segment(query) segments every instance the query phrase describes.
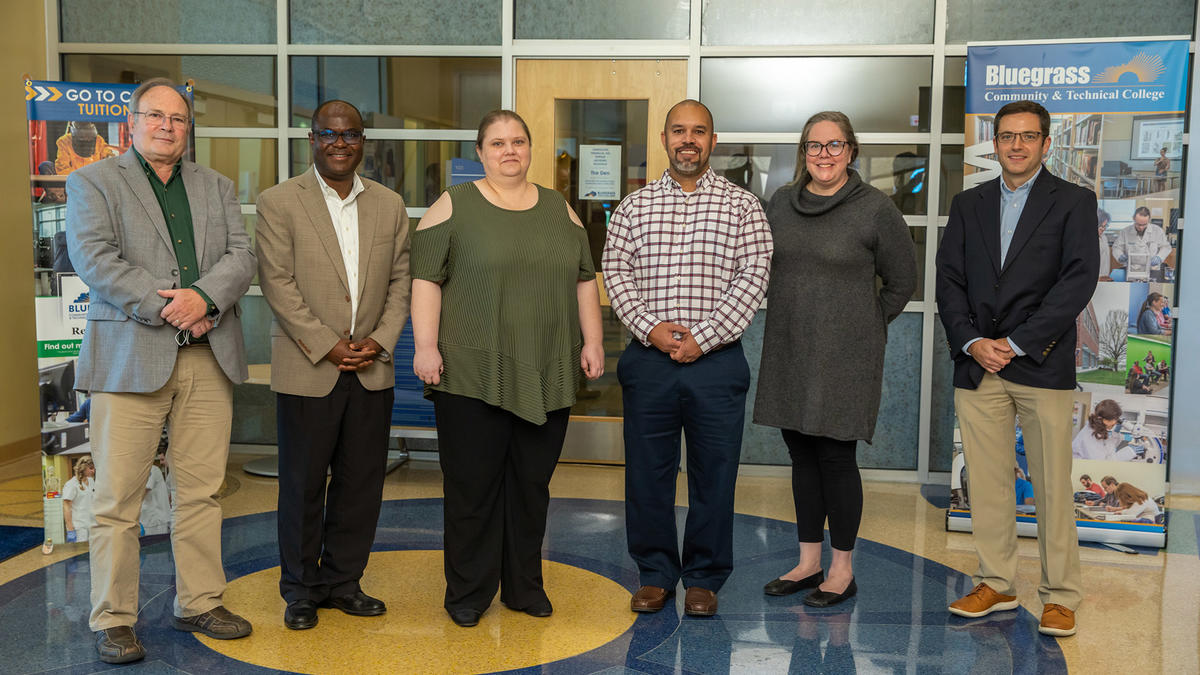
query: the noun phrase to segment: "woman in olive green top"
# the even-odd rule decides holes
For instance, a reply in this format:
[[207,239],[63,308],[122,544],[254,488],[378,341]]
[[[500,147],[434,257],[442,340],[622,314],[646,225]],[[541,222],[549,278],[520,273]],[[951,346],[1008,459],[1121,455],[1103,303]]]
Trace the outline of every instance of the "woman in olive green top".
[[527,182],[531,141],[526,124],[512,111],[498,110],[486,115],[480,125],[476,147],[486,177],[447,189],[422,218],[412,241],[412,317],[416,349],[413,366],[435,406],[444,489],[445,608],[458,626],[475,626],[500,587],[502,602],[509,608],[540,617],[550,616],[553,608],[543,589],[540,552],[546,524],[550,479],[560,455],[570,409],[583,376],[594,379],[604,373],[599,299],[587,237],[580,221],[558,192]]

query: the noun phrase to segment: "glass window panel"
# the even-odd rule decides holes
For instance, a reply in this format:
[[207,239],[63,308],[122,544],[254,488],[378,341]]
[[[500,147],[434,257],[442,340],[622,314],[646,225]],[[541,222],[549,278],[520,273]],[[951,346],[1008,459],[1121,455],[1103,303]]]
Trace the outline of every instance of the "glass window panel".
[[701,77],[702,100],[714,112],[716,131],[763,132],[800,132],[808,117],[822,110],[839,110],[847,114],[858,132],[915,132],[928,126],[929,96],[933,60],[929,57],[795,57],[791,58],[707,58],[702,60]]
[[774,0],[704,0],[702,22],[702,43],[706,45],[800,45],[823,44],[896,44],[929,43],[933,41],[934,0],[892,0],[888,2],[832,3],[809,0],[785,3]]
[[[892,197],[903,214],[920,216],[926,212],[928,186],[925,177],[928,165],[929,145],[861,145],[859,155],[854,166],[865,180]],[[798,146],[794,144],[731,144],[719,143],[709,161],[713,169],[730,180],[756,194],[765,204],[778,188],[792,181],[795,176]]]
[[610,0],[604,3],[592,0],[514,0],[515,38],[520,39],[685,39],[689,38],[690,12],[689,0]]
[[60,0],[60,21],[62,42],[125,43],[172,43],[267,44],[276,42],[276,0],[102,0]]
[[953,435],[955,423],[955,417],[953,397],[953,362],[948,351],[946,334],[939,315],[935,315],[932,373],[930,443],[929,467],[931,471],[951,471],[953,455]]
[[924,226],[909,226],[910,234],[914,243],[914,251],[917,273],[917,285],[911,298],[914,302],[924,299],[925,277],[926,236],[927,228]]
[[1161,0],[1150,4],[1117,0],[1093,0],[1089,2],[1046,2],[1042,0],[947,0],[947,43],[964,43],[970,41],[1051,39],[1169,35],[1191,35],[1194,22],[1195,0]]
[[499,58],[451,57],[308,57],[291,58],[292,126],[309,127],[312,112],[320,102],[332,99],[342,99],[353,103],[363,113],[366,126],[372,128],[445,129],[475,129],[486,112],[500,107],[501,62]]
[[136,83],[155,77],[165,77],[181,83],[188,79],[194,80],[195,120],[198,127],[275,127],[277,101],[275,79],[275,58],[270,56],[145,55],[91,54],[67,54],[62,57],[64,79],[68,81]]
[[[400,193],[407,207],[429,207],[449,184],[451,159],[462,158],[477,161],[473,142],[442,141],[373,140],[367,139],[364,144],[364,158],[358,174],[376,181]],[[292,139],[290,145],[290,174],[295,176],[307,171],[312,163],[311,145],[307,139]]]
[[502,0],[456,0],[449,2],[434,0],[374,0],[351,4],[338,0],[290,0],[290,40],[296,44],[442,45],[497,45],[501,44]]
[[897,469],[915,470],[917,465],[920,389],[922,326],[923,316],[918,312],[904,312],[889,325],[883,372],[883,381],[878,419],[871,444],[858,442],[858,464],[864,468]]
[[947,57],[944,61],[943,116],[943,131],[949,133],[962,133],[964,129],[966,88],[965,83],[966,57]]
[[962,145],[943,145],[941,149],[940,190],[938,215],[948,216],[952,198],[963,190],[964,170],[964,151]]
[[235,182],[240,203],[253,205],[261,192],[277,183],[277,143],[275,139],[244,138],[210,138],[200,137],[195,139],[195,157],[198,164],[212,168]]

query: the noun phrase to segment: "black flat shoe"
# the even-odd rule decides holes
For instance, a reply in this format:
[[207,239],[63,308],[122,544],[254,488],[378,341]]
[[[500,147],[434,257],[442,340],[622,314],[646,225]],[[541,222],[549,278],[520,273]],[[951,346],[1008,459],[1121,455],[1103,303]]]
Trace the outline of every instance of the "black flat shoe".
[[477,625],[482,614],[481,611],[473,609],[455,609],[453,610],[447,609],[448,614],[454,623],[461,627],[472,627]]
[[384,614],[386,610],[385,604],[380,600],[367,595],[360,590],[347,595],[328,598],[319,605],[323,608],[336,608],[349,615],[356,616],[376,616]]
[[783,596],[790,595],[802,590],[819,586],[824,580],[824,575],[822,570],[811,575],[800,580],[789,580],[778,578],[768,583],[764,586],[763,590],[766,595],[777,596]]
[[284,615],[284,625],[291,630],[303,630],[310,629],[316,626],[318,622],[317,611],[317,604],[310,600],[298,600],[287,605]]
[[514,607],[506,603],[505,606],[514,611],[520,611],[537,618],[543,618],[551,616],[553,612],[553,607],[548,598],[544,598],[522,608]]
[[813,607],[822,608],[832,606],[840,603],[856,595],[857,589],[855,580],[852,579],[846,588],[842,593],[834,593],[825,591],[817,590],[805,597],[804,604]]

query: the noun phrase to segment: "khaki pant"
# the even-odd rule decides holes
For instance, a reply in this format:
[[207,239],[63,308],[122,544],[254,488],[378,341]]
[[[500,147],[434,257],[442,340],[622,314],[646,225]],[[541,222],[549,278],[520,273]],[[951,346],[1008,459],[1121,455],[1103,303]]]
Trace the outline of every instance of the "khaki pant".
[[1031,387],[1010,382],[988,372],[976,390],[955,388],[955,402],[967,465],[973,535],[980,564],[973,583],[984,583],[1001,594],[1012,594],[1018,567],[1014,485],[1015,447],[1014,414],[1020,417],[1029,474],[1034,489],[1042,576],[1037,590],[1042,603],[1055,603],[1075,611],[1082,598],[1078,543],[1073,504],[1071,425],[1073,391]]
[[201,614],[221,605],[226,581],[221,560],[221,509],[216,498],[225,477],[232,417],[232,385],[206,345],[180,349],[173,373],[162,388],[152,393],[93,393],[91,427],[97,486],[93,508],[95,523],[90,532],[91,612],[90,627],[94,631],[120,626],[133,626],[137,619],[140,551],[138,519],[147,481],[164,422],[169,426],[169,480],[176,493],[175,524],[171,537],[176,570],[175,616],[186,617]]

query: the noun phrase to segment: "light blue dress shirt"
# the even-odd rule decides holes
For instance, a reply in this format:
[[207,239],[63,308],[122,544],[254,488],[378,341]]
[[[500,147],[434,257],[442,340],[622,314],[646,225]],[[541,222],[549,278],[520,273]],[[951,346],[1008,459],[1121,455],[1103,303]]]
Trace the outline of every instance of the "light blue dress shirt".
[[[1011,190],[1002,178],[1000,182],[1001,192],[1000,217],[1001,233],[1001,267],[1004,263],[1018,223],[1033,185],[1043,168],[1039,168],[1033,176],[1020,186]],[[1008,339],[1009,345],[1018,356],[1025,356],[1025,352],[1018,347],[1012,340]],[[970,345],[982,338],[976,338],[967,342],[963,347],[963,351],[969,355],[968,349]]]

